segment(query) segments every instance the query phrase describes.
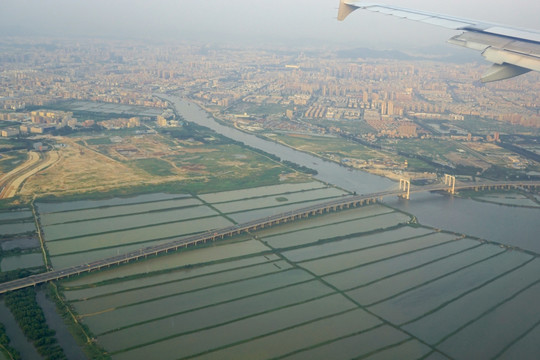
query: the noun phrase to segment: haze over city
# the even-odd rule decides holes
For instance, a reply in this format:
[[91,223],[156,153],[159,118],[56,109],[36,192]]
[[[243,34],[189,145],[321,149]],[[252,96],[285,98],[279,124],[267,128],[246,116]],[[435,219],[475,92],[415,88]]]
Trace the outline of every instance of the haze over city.
[[[103,37],[144,39],[159,42],[171,40],[200,41],[218,44],[281,44],[298,46],[327,45],[339,45],[384,48],[401,48],[420,47],[440,44],[456,32],[410,22],[406,24],[395,18],[358,12],[349,21],[339,24],[336,20],[338,0],[278,0],[266,1],[244,0],[208,0],[204,1],[188,0],[161,0],[157,1],[131,0],[106,1],[36,0],[5,0],[0,3],[0,33],[7,35],[55,36],[68,37]],[[404,0],[381,1],[398,6],[407,7],[523,27],[538,28],[539,2],[530,0],[507,1],[503,0],[490,1],[486,0],[477,1],[457,0],[452,1]]]

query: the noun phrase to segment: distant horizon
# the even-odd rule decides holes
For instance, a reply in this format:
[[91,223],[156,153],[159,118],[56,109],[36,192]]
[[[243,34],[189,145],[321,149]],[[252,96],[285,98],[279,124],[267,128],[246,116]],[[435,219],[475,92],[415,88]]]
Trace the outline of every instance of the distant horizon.
[[[265,44],[282,44],[286,46],[367,47],[380,50],[387,49],[415,49],[443,43],[449,38],[459,32],[358,10],[342,23],[336,20],[338,0],[274,0],[270,2],[247,0],[215,0],[197,1],[177,0],[117,0],[110,2],[103,0],[84,0],[75,2],[71,0],[5,0],[0,3],[0,36],[51,37],[133,39],[158,42],[187,41],[242,45]],[[527,0],[516,0],[511,3],[501,0],[483,0],[472,3],[466,0],[442,1],[414,0],[388,0],[383,2],[399,6],[444,13],[451,15],[527,28],[539,27],[537,15],[540,11],[540,3],[532,3]],[[447,44],[448,49],[456,48]]]
[[[90,43],[94,42],[106,44],[109,42],[113,43],[124,42],[126,46],[148,44],[159,47],[191,46],[216,50],[222,49],[226,50],[251,51],[271,51],[290,53],[314,52],[331,53],[338,57],[345,58],[391,59],[400,60],[429,60],[456,63],[468,62],[473,63],[480,63],[485,62],[477,53],[454,45],[443,43],[428,45],[414,49],[405,47],[401,49],[364,46],[355,43],[341,44],[335,44],[331,46],[325,46],[321,44],[305,44],[301,46],[279,43],[236,44],[226,43],[214,43],[203,41],[189,41],[173,40],[169,41],[163,40],[158,43],[153,43],[149,39],[131,38],[83,37],[49,36],[43,35],[38,37],[32,36],[18,35],[16,36],[8,36],[0,40],[0,44],[9,47],[11,42],[18,46],[27,42],[29,47],[62,47],[62,42],[82,45],[86,42]],[[349,56],[345,54],[359,54]]]

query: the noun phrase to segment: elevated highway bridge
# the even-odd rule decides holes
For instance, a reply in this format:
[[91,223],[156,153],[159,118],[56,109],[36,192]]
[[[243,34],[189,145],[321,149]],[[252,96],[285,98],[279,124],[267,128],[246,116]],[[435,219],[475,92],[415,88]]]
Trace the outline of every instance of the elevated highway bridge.
[[282,213],[252,221],[177,239],[165,244],[147,247],[112,257],[62,269],[50,271],[7,282],[0,284],[0,294],[15,290],[65,278],[87,272],[94,271],[148,257],[153,256],[218,240],[243,233],[250,232],[312,216],[375,203],[388,196],[398,196],[409,199],[410,194],[435,191],[452,191],[468,189],[476,190],[501,189],[531,189],[540,187],[540,181],[530,182],[525,181],[505,182],[493,182],[455,183],[455,177],[453,181],[446,181],[446,184],[438,184],[423,186],[411,187],[408,180],[400,180],[400,189],[368,194],[348,196]]

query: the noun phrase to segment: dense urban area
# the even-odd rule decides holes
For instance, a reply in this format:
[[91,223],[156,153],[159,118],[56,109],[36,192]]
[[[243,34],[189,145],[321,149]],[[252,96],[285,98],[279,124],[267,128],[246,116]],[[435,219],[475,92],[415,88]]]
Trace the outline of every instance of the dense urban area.
[[[485,66],[472,63],[457,64],[442,56],[432,60],[411,57],[400,53],[363,50],[335,51],[306,50],[302,51],[220,48],[201,45],[155,46],[96,41],[84,47],[76,42],[57,43],[51,40],[38,43],[24,42],[3,41],[0,105],[4,110],[1,114],[4,148],[16,143],[15,139],[49,134],[45,140],[68,132],[110,130],[134,128],[142,132],[183,127],[183,123],[157,94],[161,92],[179,92],[196,101],[220,120],[243,130],[256,133],[347,165],[391,176],[397,171],[432,172],[440,168],[466,175],[513,176],[536,174],[539,148],[535,138],[540,130],[540,117],[537,104],[538,74],[533,74],[510,81],[480,86],[477,80]],[[357,143],[366,153],[338,151],[343,139]],[[117,144],[116,148],[129,154],[138,150]],[[114,137],[112,141],[121,142],[121,137]],[[145,158],[139,153],[130,156]]]

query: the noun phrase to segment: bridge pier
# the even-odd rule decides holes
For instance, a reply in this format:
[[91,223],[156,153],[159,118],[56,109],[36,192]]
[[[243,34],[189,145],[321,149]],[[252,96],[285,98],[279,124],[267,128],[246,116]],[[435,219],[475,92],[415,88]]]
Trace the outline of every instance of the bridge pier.
[[410,189],[411,183],[410,185],[410,180],[404,179],[400,179],[399,190],[403,190],[404,192],[405,193],[400,196],[403,198],[409,200],[410,198]]
[[451,194],[455,194],[455,190],[456,180],[455,176],[447,174],[445,174],[444,183],[444,184],[449,186],[449,190],[448,190]]

